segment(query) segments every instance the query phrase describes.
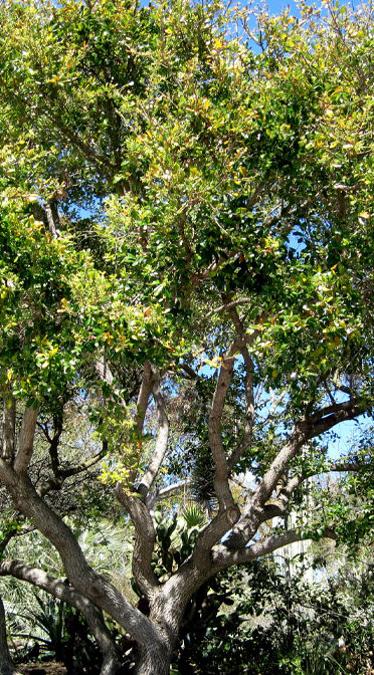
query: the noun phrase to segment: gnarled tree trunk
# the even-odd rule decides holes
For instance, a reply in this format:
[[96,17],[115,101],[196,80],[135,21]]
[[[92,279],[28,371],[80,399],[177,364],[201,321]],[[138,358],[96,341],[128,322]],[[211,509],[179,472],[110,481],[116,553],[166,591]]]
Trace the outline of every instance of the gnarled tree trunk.
[[160,637],[157,642],[143,644],[140,650],[140,657],[138,662],[137,675],[169,675],[171,658],[177,641],[184,612],[191,594],[201,583],[202,578],[193,566],[188,567],[168,580],[165,585],[154,592],[150,600],[150,611],[149,618],[155,626]]

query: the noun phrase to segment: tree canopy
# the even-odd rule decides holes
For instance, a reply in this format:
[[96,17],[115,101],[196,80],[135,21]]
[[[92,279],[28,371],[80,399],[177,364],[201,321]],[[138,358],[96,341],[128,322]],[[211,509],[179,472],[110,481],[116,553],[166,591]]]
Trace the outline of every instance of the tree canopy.
[[[299,538],[339,537],[353,545],[373,523],[370,507],[356,511],[355,495],[369,493],[372,474],[371,442],[367,432],[339,458],[328,455],[328,434],[343,422],[371,417],[373,402],[373,72],[373,27],[370,9],[361,4],[356,11],[327,3],[316,9],[301,3],[297,18],[286,11],[277,18],[249,8],[231,9],[214,0],[203,4],[177,0],[144,6],[129,0],[8,1],[0,7],[0,199],[0,342],[0,380],[3,402],[1,480],[13,515],[4,529],[5,543],[28,523],[37,528],[59,551],[75,602],[102,609],[136,640],[140,652],[139,673],[166,673],[186,606],[193,593],[220,570],[255,559]],[[139,594],[147,600],[147,612],[135,607],[116,585],[90,567],[65,516],[93,520],[100,512],[118,521],[124,510],[134,529],[133,572]],[[156,565],[154,509],[170,514],[183,509],[181,491],[200,502],[203,515],[192,538],[162,570]],[[330,471],[342,476],[346,484],[337,496],[317,486],[312,477]],[[87,490],[69,492],[73,481],[84,476]],[[286,515],[298,512],[297,528],[288,529]],[[312,507],[321,499],[327,505],[322,514]],[[303,497],[312,484],[312,506]]]

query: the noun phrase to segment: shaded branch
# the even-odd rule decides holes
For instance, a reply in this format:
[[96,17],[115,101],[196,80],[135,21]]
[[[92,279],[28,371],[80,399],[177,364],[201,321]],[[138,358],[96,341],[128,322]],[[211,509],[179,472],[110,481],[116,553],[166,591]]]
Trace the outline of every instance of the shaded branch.
[[327,431],[342,422],[354,419],[372,407],[367,402],[351,399],[351,400],[340,403],[330,405],[323,408],[306,418],[306,424],[308,427],[308,438],[312,438]]
[[227,302],[210,311],[206,316],[207,319],[212,317],[213,315],[227,311],[237,307],[244,304],[249,304],[253,303],[253,298],[243,298],[232,301]]
[[15,448],[15,435],[16,413],[16,405],[14,397],[8,392],[3,401],[3,409],[2,432],[3,437],[2,441],[2,456],[5,461],[12,462],[14,458]]
[[52,471],[56,479],[60,478],[60,470],[58,450],[60,439],[63,429],[62,421],[62,417],[57,417],[53,419],[54,423],[54,434],[50,438],[48,433],[46,434],[49,439],[50,444],[49,448],[49,452],[51,460],[51,465]]
[[199,376],[198,374],[192,367],[185,363],[181,363],[183,364],[180,364],[181,369],[184,371],[189,378],[190,379],[195,380],[199,378]]
[[85,158],[90,160],[108,177],[112,177],[113,173],[115,173],[116,167],[112,165],[106,156],[100,153],[91,145],[85,141],[67,125],[62,122],[61,118],[52,111],[45,108],[41,110],[41,114],[45,114],[56,126],[63,135],[66,138],[82,153]]
[[64,469],[60,469],[60,476],[64,479],[73,476],[88,470],[98,463],[102,459],[104,458],[108,451],[108,443],[104,439],[103,444],[101,451],[81,464],[74,467]]
[[51,491],[56,490],[61,490],[64,482],[67,478],[78,475],[87,471],[98,463],[102,459],[105,457],[108,451],[108,443],[104,439],[102,450],[93,457],[86,460],[86,461],[79,465],[63,469],[59,468],[58,473],[54,474],[54,477],[45,481],[40,489],[38,489],[38,493],[42,498]]

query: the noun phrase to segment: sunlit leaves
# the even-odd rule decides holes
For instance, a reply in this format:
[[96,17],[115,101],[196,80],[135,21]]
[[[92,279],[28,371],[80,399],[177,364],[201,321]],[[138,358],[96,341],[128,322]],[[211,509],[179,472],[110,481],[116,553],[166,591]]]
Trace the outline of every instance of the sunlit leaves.
[[[181,357],[215,367],[234,334],[225,305],[233,303],[244,325],[254,366],[255,383],[284,397],[284,425],[324,397],[326,381],[334,386],[353,376],[362,393],[369,394],[373,332],[372,143],[372,30],[363,17],[335,9],[332,19],[302,6],[300,21],[285,11],[280,18],[228,9],[216,1],[203,5],[180,0],[140,8],[121,0],[84,3],[67,0],[55,6],[47,2],[7,3],[1,8],[0,123],[3,142],[0,152],[2,215],[0,235],[2,246],[1,275],[2,363],[22,395],[52,398],[60,386],[70,392],[97,386],[94,363],[104,357],[114,373],[113,397],[120,393],[124,368],[139,367],[147,360],[175,372]],[[45,223],[31,217],[32,206],[52,202],[60,211],[60,238],[52,240]],[[277,446],[275,427],[270,425],[253,443],[251,460],[268,461]],[[207,395],[196,413],[204,465]],[[234,386],[230,414],[235,419],[244,397]],[[237,430],[224,438],[228,453]],[[216,367],[207,386],[211,396]]]

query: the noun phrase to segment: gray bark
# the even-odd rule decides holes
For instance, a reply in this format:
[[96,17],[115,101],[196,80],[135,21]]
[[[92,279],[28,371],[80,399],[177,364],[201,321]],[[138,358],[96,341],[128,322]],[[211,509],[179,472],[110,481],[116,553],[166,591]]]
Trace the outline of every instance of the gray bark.
[[[69,528],[55,512],[39,497],[28,477],[6,476],[6,481],[15,504],[24,515],[29,518],[38,529],[55,547],[59,553],[69,581],[74,585],[75,589],[111,616],[132,635],[137,642],[142,645],[147,644],[159,638],[157,630],[149,619],[133,606],[118,589],[113,586],[106,578],[97,573],[89,566],[75,537]],[[6,467],[0,463],[2,476],[4,480]]]
[[[119,662],[117,657],[115,645],[112,640],[111,635],[105,624],[101,613],[96,606],[61,579],[54,579],[40,569],[32,567],[17,560],[6,560],[0,563],[0,576],[10,575],[44,590],[59,599],[64,601],[77,608],[84,616],[98,644],[103,656],[101,675],[115,675],[119,668]],[[3,675],[1,669],[0,675]]]
[[137,670],[137,675],[169,675],[170,669],[170,652],[166,649],[158,648],[150,647],[145,648],[141,651],[140,658]]

